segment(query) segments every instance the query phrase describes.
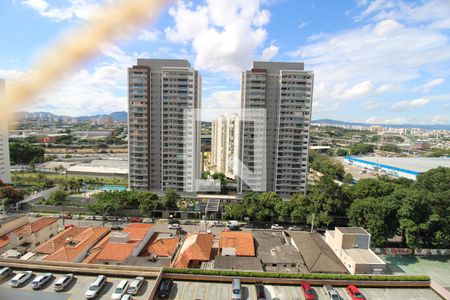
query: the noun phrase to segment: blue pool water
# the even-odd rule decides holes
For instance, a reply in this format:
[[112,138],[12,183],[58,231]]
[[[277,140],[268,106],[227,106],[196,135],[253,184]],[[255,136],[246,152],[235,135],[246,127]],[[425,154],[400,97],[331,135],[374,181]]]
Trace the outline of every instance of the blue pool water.
[[109,191],[125,191],[127,188],[125,186],[113,185],[105,185],[98,187],[98,190]]

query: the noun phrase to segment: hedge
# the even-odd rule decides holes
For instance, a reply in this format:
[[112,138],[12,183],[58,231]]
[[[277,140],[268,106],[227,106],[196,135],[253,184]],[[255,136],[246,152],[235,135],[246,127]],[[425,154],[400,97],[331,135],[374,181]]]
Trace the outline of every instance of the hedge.
[[185,274],[227,276],[249,277],[270,278],[302,279],[333,280],[349,280],[372,281],[430,281],[430,277],[421,275],[361,275],[339,274],[324,274],[320,273],[312,274],[284,273],[260,272],[242,271],[220,270],[183,269],[164,268],[163,273]]

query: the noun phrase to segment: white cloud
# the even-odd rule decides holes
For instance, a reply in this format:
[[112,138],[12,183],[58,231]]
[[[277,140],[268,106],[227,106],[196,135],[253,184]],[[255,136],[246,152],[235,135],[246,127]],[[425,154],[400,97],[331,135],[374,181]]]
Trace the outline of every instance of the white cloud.
[[194,7],[191,3],[187,4],[183,1],[179,1],[176,6],[169,9],[169,14],[173,17],[175,24],[165,29],[165,33],[168,40],[174,43],[191,43],[195,56],[195,66],[200,69],[236,75],[250,66],[256,52],[263,44],[266,39],[267,33],[263,26],[269,22],[270,15],[267,10],[261,9],[259,0],[238,1],[206,0],[205,4]]
[[423,98],[417,98],[419,99],[409,100],[405,100],[395,103],[391,106],[392,110],[397,111],[405,111],[412,108],[423,107],[427,105],[431,102],[429,99]]
[[150,42],[155,41],[159,39],[160,32],[158,31],[141,30],[139,34],[138,35],[138,40]]
[[415,88],[416,91],[429,92],[435,87],[440,85],[446,81],[442,78],[437,78],[429,81],[424,84],[419,86]]
[[268,61],[270,60],[278,53],[279,47],[273,44],[263,50],[261,58],[263,59],[261,60]]
[[213,93],[204,99],[202,105],[202,120],[206,121],[210,121],[215,118],[221,115],[228,115],[240,112],[240,90],[225,90]]
[[22,0],[21,3],[26,6],[35,10],[42,16],[46,17],[52,20],[57,22],[74,19],[80,19],[85,20],[90,18],[94,16],[97,10],[99,9],[98,0],[74,0],[68,1],[68,5],[62,5],[58,6],[50,4],[48,1],[42,0]]
[[300,29],[301,29],[309,25],[310,24],[312,23],[310,22],[309,22],[303,21],[305,22],[301,22],[298,27]]
[[374,89],[372,82],[367,80],[368,81],[361,82],[344,91],[341,96],[341,98],[346,99],[350,99],[370,94]]

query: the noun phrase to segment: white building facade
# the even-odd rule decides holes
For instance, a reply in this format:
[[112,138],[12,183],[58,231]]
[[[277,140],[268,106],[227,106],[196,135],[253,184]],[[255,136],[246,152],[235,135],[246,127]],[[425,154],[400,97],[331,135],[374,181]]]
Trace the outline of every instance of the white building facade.
[[198,111],[201,107],[201,77],[198,71],[192,68],[187,60],[143,59],[138,59],[137,65],[128,69],[129,93],[128,97],[129,111],[129,185],[131,189],[162,191],[167,188],[173,188],[179,191],[192,192],[196,190],[197,181],[200,177],[200,135],[201,125]]
[[[2,119],[0,122],[0,180],[5,183],[11,183],[10,157],[9,148],[8,124],[8,122],[6,119]],[[0,103],[5,95],[5,81],[2,79],[0,79]]]
[[234,179],[238,172],[239,158],[239,142],[240,122],[238,114],[234,114],[229,116],[221,116],[212,121],[212,162],[215,168],[215,171],[224,173],[228,177]]
[[[297,192],[305,194],[307,182],[309,134],[310,130],[313,91],[313,72],[304,70],[304,63],[268,62],[254,62],[251,70],[243,72],[241,84],[241,133],[240,156],[242,163],[239,168],[238,192],[243,193],[254,190],[277,192],[281,197],[286,198]],[[265,111],[264,115],[258,112],[260,110]]]

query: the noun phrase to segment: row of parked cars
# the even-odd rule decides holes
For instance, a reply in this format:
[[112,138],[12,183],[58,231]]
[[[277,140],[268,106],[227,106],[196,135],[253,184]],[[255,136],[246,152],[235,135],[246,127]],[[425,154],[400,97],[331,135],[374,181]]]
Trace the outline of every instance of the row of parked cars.
[[[80,220],[82,219],[88,221],[95,221],[93,220],[100,221],[121,222],[147,223],[154,223],[154,220],[152,218],[130,217],[104,216],[106,217],[100,216],[89,215],[87,216],[76,215],[64,214],[54,214],[50,217],[56,218],[73,219]],[[31,215],[30,213],[30,216],[39,216],[37,215]]]
[[[301,289],[303,293],[306,300],[316,300],[316,294],[314,290],[309,283],[305,282],[301,284]],[[346,290],[352,300],[364,300],[365,298],[355,285],[348,285]],[[234,279],[232,283],[232,300],[241,300],[241,284],[239,279]],[[279,300],[279,298],[268,298],[266,295],[266,291],[263,284],[256,284],[255,287],[257,300],[267,300],[265,299]],[[341,298],[338,293],[333,287],[329,285],[325,285],[324,288],[330,300],[340,300]]]
[[[114,289],[111,298],[113,300],[131,300],[133,295],[137,295],[139,292],[144,282],[144,277],[137,277],[131,281],[125,280],[121,280]],[[96,298],[107,283],[107,277],[103,275],[98,275],[90,285],[85,294],[86,299],[91,299]],[[9,285],[12,287],[17,288],[25,286],[28,281],[32,277],[33,273],[32,271],[26,271],[24,272],[16,273],[9,281]],[[66,290],[70,284],[75,278],[74,274],[66,274],[58,278],[55,282],[53,288],[57,292],[62,292]],[[32,289],[38,290],[44,287],[54,276],[52,273],[47,273],[36,276],[32,281],[31,284]],[[0,270],[0,279],[6,278],[13,275],[13,271],[10,267],[5,267]]]

